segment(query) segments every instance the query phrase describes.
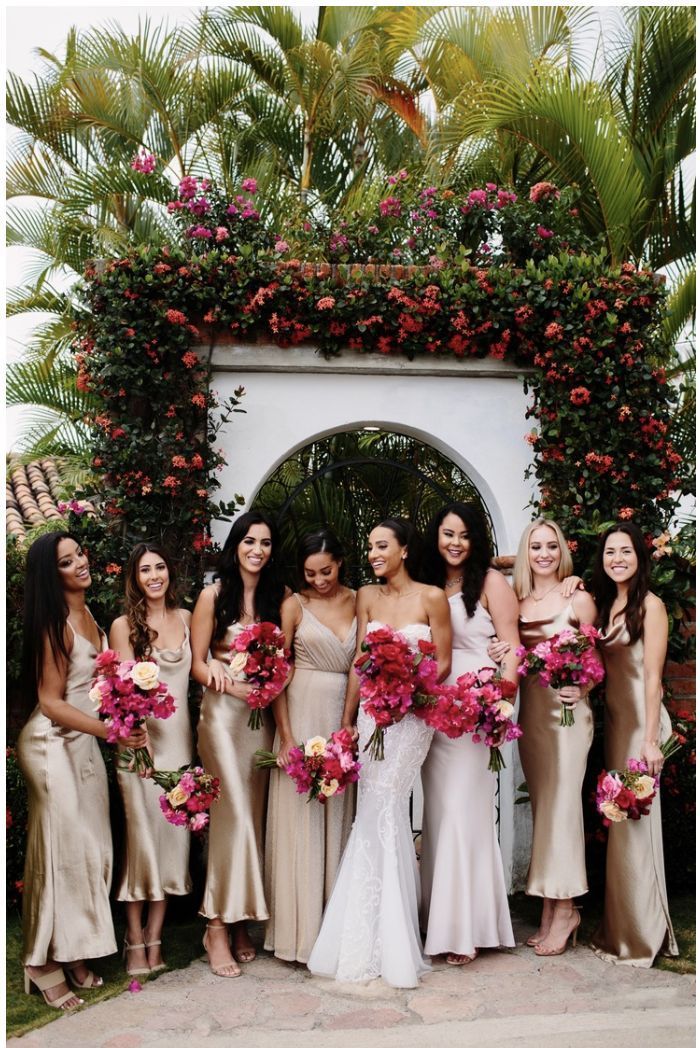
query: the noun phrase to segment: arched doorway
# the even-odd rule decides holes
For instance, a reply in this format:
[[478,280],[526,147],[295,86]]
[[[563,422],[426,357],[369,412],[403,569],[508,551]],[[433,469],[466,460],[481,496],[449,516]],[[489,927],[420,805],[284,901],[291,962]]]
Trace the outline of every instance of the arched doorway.
[[278,521],[282,535],[282,560],[289,585],[295,584],[295,552],[302,535],[329,526],[336,532],[346,552],[346,564],[349,584],[356,587],[372,580],[365,554],[367,534],[376,522],[387,517],[409,518],[420,532],[442,504],[456,500],[480,503],[495,542],[494,530],[488,509],[477,488],[463,470],[439,450],[406,433],[367,426],[320,438],[299,449],[277,467],[262,486],[253,500],[253,506],[269,513]]

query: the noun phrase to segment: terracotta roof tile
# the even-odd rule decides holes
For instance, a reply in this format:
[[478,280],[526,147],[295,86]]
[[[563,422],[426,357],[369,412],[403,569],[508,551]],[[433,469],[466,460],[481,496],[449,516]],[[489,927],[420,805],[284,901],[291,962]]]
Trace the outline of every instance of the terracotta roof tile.
[[6,500],[6,533],[16,536],[20,540],[24,539],[29,529],[52,520],[62,520],[62,515],[57,507],[62,488],[61,476],[55,462],[51,459],[37,460],[25,466],[10,456],[7,461]]

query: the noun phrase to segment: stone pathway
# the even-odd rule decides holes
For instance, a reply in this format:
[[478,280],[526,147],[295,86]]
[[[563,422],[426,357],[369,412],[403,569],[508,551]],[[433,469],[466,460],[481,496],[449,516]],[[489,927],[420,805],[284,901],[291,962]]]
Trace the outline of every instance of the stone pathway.
[[[484,951],[470,966],[460,969],[438,963],[416,990],[396,990],[378,981],[363,985],[339,984],[312,976],[304,967],[288,965],[266,955],[245,967],[243,978],[229,981],[212,976],[206,964],[197,960],[187,969],[162,975],[137,994],[125,994],[59,1020],[24,1037],[6,1042],[24,1048],[187,1048],[194,1044],[259,1048],[454,1048],[499,1046],[513,1048],[689,1048],[695,1044],[694,976],[608,965],[582,945],[558,958],[539,958],[524,945],[513,951]],[[531,930],[515,922],[516,941],[522,941]]]

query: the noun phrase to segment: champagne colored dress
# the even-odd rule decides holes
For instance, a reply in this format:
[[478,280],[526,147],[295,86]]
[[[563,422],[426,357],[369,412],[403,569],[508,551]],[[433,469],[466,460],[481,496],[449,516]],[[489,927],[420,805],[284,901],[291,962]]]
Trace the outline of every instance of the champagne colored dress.
[[[210,919],[218,917],[228,924],[247,919],[259,921],[267,920],[269,915],[265,897],[263,877],[263,833],[269,773],[256,768],[255,750],[270,750],[273,736],[271,715],[268,709],[263,716],[263,726],[256,731],[246,725],[251,711],[245,701],[205,688],[198,728],[198,750],[205,770],[220,779],[221,795],[211,808],[206,879],[200,914]],[[234,622],[212,651],[212,655],[227,666],[230,661],[230,646],[235,638],[246,627]]]
[[[677,956],[678,952],[668,908],[664,868],[660,795],[652,803],[649,814],[636,821],[629,820],[608,827],[604,913],[602,922],[593,939],[593,947],[598,956],[611,962],[649,968],[661,951],[668,956]],[[645,730],[645,701],[643,636],[631,645],[625,619],[608,628],[601,642],[606,671],[605,724],[605,756],[607,769],[623,769],[628,758],[639,758]],[[669,715],[662,704],[658,742],[666,741],[672,730]]]
[[[409,796],[431,743],[433,729],[410,713],[385,730],[385,760],[373,760],[363,751],[376,724],[360,707],[357,720],[362,768],[360,772],[357,813],[321,928],[307,965],[312,973],[351,983],[382,977],[391,987],[416,987],[420,976],[431,969],[423,956],[418,923],[419,876],[409,815]],[[430,640],[430,627],[425,624],[410,624],[399,631],[414,648],[420,640]],[[369,622],[368,632],[384,623]]]
[[[330,798],[324,806],[315,801],[308,803],[297,793],[294,782],[283,772],[272,770],[267,823],[265,863],[266,894],[270,905],[270,920],[266,931],[265,948],[284,960],[306,963],[319,931],[324,907],[329,898],[352,823],[355,797],[354,787],[348,787],[341,796]],[[293,737],[298,745],[317,734],[327,738],[340,727],[349,672],[357,642],[355,621],[343,642],[301,602],[302,617],[294,639],[295,666],[293,678],[287,690],[289,717]],[[273,750],[278,751],[280,742],[276,735]]]
[[[541,686],[535,674],[522,679],[520,690],[521,701],[519,719],[523,734],[518,741],[520,757],[530,796],[533,824],[532,852],[526,888],[526,894],[555,899],[569,899],[588,892],[585,862],[585,847],[582,802],[582,788],[588,754],[593,738],[593,716],[588,697],[575,704],[573,727],[560,727],[561,704],[557,691]],[[518,619],[522,645],[530,649],[566,628],[577,628],[580,624],[570,603],[554,617],[536,620]]]
[[[41,966],[52,960],[64,963],[108,955],[116,951],[109,896],[112,872],[112,852],[107,777],[97,738],[93,735],[59,726],[48,719],[37,705],[19,736],[17,751],[20,766],[27,783],[29,814],[23,900],[23,965]],[[73,645],[69,660],[64,700],[86,715],[97,719],[96,708],[88,696],[98,651],[88,639],[73,630]],[[101,633],[101,651],[107,647],[105,635]]]
[[[436,731],[421,773],[424,793],[423,829],[420,868],[422,893],[421,922],[426,931],[425,952],[432,956],[449,952],[470,955],[480,947],[515,946],[510,917],[495,816],[495,796],[497,777],[488,769],[489,751],[484,745],[474,743],[471,734],[454,740]],[[453,637],[452,670],[447,682],[452,684],[464,673],[495,665],[487,655],[487,645],[496,632],[489,613],[479,601],[471,618],[467,614],[461,592],[449,597]]]
[[[186,895],[192,890],[189,869],[190,834],[186,829],[168,824],[158,804],[163,790],[150,780],[119,768],[117,778],[124,805],[126,825],[125,852],[116,897],[120,901],[160,901],[167,895]],[[193,741],[188,705],[189,676],[192,658],[188,625],[183,621],[185,635],[178,649],[152,649],[150,657],[158,663],[160,670],[159,680],[166,684],[175,701],[176,711],[169,719],[148,718],[147,724],[156,770],[173,771],[192,761]]]

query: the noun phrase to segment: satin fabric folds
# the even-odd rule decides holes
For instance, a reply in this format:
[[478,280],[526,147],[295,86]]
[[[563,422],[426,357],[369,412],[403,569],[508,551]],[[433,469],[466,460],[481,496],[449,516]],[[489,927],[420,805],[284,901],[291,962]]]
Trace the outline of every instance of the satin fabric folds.
[[[329,898],[352,823],[356,787],[351,786],[322,806],[318,801],[309,802],[298,794],[294,782],[282,771],[273,770],[270,777],[265,864],[266,893],[270,908],[270,919],[266,929],[265,948],[284,960],[306,963],[319,932],[324,907]],[[298,745],[317,734],[328,739],[341,723],[348,674],[355,650],[356,623],[342,641],[301,603],[302,617],[294,638],[295,670],[287,694],[290,725],[294,740]],[[276,735],[272,752],[278,752],[280,742]]]
[[[117,778],[125,809],[125,852],[120,879],[115,895],[118,901],[162,901],[166,895],[186,895],[192,890],[189,869],[190,833],[167,822],[159,806],[162,789],[153,782],[127,771],[118,770]],[[161,682],[166,684],[175,701],[175,714],[164,720],[149,718],[147,725],[156,769],[164,771],[174,771],[192,761],[193,743],[188,706],[189,673],[192,661],[188,628],[183,622],[185,634],[179,649],[153,649],[150,657],[159,664]]]
[[[529,792],[533,823],[533,843],[526,887],[527,894],[554,899],[569,899],[588,892],[585,862],[585,846],[582,801],[582,789],[588,754],[593,738],[593,717],[588,698],[581,699],[574,707],[574,726],[560,727],[561,701],[554,689],[542,687],[534,675],[523,678],[521,683],[519,722],[524,732],[518,743],[521,761]],[[570,603],[552,618],[537,620],[519,619],[520,638],[529,650],[568,627],[576,629],[580,624]]]
[[[511,923],[502,862],[496,827],[495,791],[498,777],[488,770],[489,751],[485,746],[474,742],[470,734],[454,740],[436,731],[422,771],[424,802],[422,845],[420,867],[422,890],[421,923],[426,932],[425,952],[433,956],[449,952],[470,955],[479,947],[515,946]],[[462,596],[459,592],[449,598],[453,637],[452,672],[446,683],[454,683],[461,674],[494,665],[485,653],[490,640],[496,631],[490,615],[479,601],[471,618],[467,616]]]
[[[17,750],[19,763],[28,787],[29,816],[23,900],[24,965],[42,966],[50,960],[66,962],[105,956],[116,951],[109,896],[112,872],[112,848],[106,771],[96,736],[60,727],[49,720],[37,706],[20,734]],[[94,704],[88,698],[97,650],[86,638],[76,632],[69,660],[64,700],[87,716],[97,718]],[[102,634],[102,649],[107,645]]]
[[[220,779],[221,797],[211,806],[206,879],[200,914],[210,919],[220,917],[226,924],[248,919],[262,921],[268,919],[269,913],[265,897],[263,877],[263,834],[269,772],[256,769],[255,750],[269,750],[273,739],[272,718],[268,709],[263,715],[263,726],[257,731],[247,726],[250,709],[245,701],[205,688],[198,730],[198,750],[205,770]],[[236,623],[229,627],[224,638],[212,652],[228,668],[231,642],[245,627]]]
[[[652,803],[649,814],[636,821],[627,821],[611,825],[608,830],[604,913],[602,922],[593,939],[593,947],[598,955],[607,961],[641,967],[650,967],[658,953],[677,957],[678,952],[668,908],[663,855],[661,798],[658,794]],[[601,641],[606,670],[605,741],[605,756],[607,769],[623,769],[628,758],[639,758],[645,730],[645,699],[643,638],[631,645],[625,622],[610,627]],[[662,704],[658,742],[664,742],[671,734],[671,721]]]

